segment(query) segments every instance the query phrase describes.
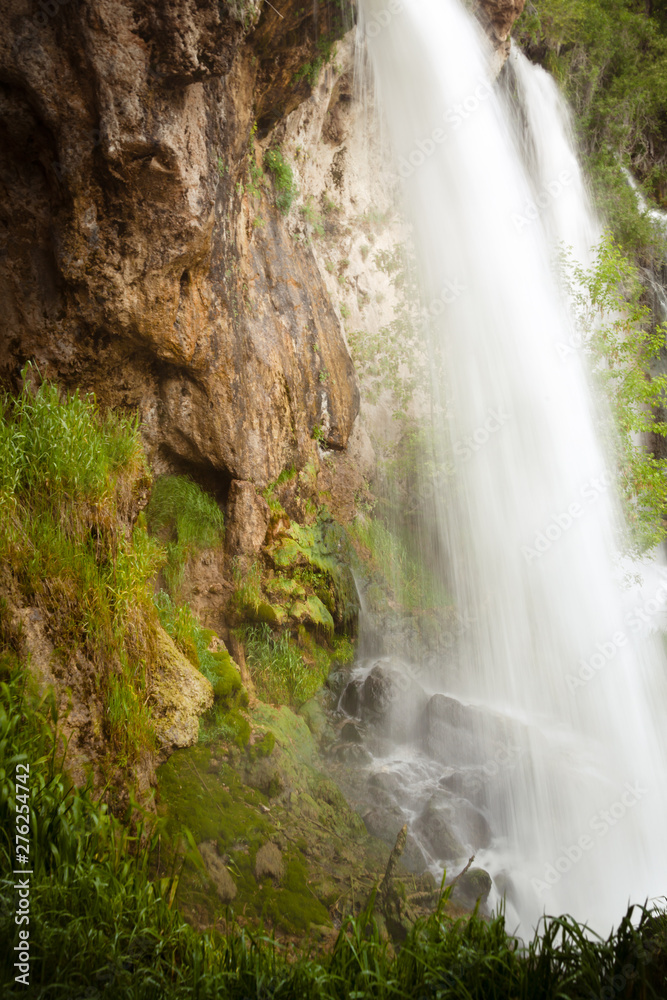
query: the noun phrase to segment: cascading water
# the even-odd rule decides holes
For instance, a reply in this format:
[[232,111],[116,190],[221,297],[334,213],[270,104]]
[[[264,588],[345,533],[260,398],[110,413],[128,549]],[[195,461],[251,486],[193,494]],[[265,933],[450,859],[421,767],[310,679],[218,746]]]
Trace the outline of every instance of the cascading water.
[[[616,504],[578,342],[551,267],[554,246],[565,240],[585,264],[599,230],[589,212],[582,176],[569,140],[567,113],[551,79],[516,52],[512,58],[514,119],[488,78],[489,55],[479,29],[457,0],[407,0],[392,13],[382,0],[361,0],[359,32],[365,43],[403,190],[406,215],[413,228],[434,357],[444,358],[445,380],[433,386],[436,457],[441,468],[452,462],[456,474],[440,478],[435,499],[444,566],[462,622],[455,648],[429,670],[413,670],[412,696],[401,701],[399,743],[375,768],[392,774],[394,791],[432,867],[461,860],[451,838],[439,837],[449,816],[461,844],[491,873],[524,927],[534,924],[542,912],[568,912],[604,930],[634,901],[667,892],[667,860],[665,853],[667,756],[660,732],[667,700],[662,659],[655,638],[635,635],[618,582]],[[667,598],[656,575],[644,599],[654,615]]]

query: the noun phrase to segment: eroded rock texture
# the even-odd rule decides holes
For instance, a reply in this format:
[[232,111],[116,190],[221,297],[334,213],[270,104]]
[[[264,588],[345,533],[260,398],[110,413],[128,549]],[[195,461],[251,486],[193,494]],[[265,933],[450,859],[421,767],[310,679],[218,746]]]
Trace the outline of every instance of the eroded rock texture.
[[[268,4],[250,0],[4,0],[0,6],[4,28],[0,49],[0,169],[4,191],[0,231],[0,294],[3,303],[0,373],[7,386],[15,385],[22,362],[34,357],[43,372],[67,385],[96,391],[103,405],[139,407],[153,461],[217,469],[223,482],[233,478],[265,483],[289,463],[303,464],[313,449],[312,427],[319,426],[329,447],[344,447],[358,408],[358,394],[349,355],[310,249],[291,242],[275,209],[266,208],[263,227],[252,227],[253,207],[246,191],[249,135],[254,119],[265,129],[309,95],[311,87],[303,66],[311,67],[346,25],[339,5],[323,1],[316,7],[281,1],[282,19]],[[324,369],[330,375],[324,388],[318,374]]]
[[[138,408],[153,465],[213,473],[223,493],[233,478],[263,485],[290,464],[303,465],[314,451],[313,430],[330,448],[344,448],[358,409],[358,390],[339,321],[309,245],[296,243],[276,209],[263,200],[261,218],[257,218],[248,169],[251,126],[262,141],[313,93],[320,66],[354,18],[346,0],[321,0],[314,5],[288,0],[272,5],[260,0],[0,0],[0,176],[3,188],[0,215],[0,382],[15,389],[23,362],[35,358],[42,372],[70,387],[94,390],[103,405]],[[480,0],[480,16],[501,58],[508,44],[508,32],[524,0]],[[322,141],[341,145],[339,122],[333,114],[323,123]],[[351,75],[342,96],[351,99]]]

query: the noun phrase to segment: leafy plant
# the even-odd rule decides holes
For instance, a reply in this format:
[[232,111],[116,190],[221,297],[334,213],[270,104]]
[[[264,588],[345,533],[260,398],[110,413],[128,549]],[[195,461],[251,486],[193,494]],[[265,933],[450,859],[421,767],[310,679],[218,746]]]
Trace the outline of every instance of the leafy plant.
[[564,257],[568,287],[582,334],[582,348],[590,360],[601,400],[613,415],[616,433],[609,446],[617,466],[626,515],[630,524],[629,549],[641,552],[658,544],[667,534],[665,520],[667,505],[667,460],[655,457],[647,447],[651,437],[667,438],[667,425],[664,412],[667,377],[651,372],[665,342],[667,326],[656,326],[643,299],[643,287],[638,272],[618,245],[607,235],[596,249],[595,264],[587,271],[577,265],[567,252]]
[[322,217],[311,198],[309,198],[300,208],[301,213],[308,224],[313,230],[317,236],[323,236],[325,231]]
[[276,201],[276,205],[282,214],[286,215],[289,211],[297,191],[291,166],[284,158],[280,147],[274,147],[266,150],[264,156],[264,165],[273,177]]

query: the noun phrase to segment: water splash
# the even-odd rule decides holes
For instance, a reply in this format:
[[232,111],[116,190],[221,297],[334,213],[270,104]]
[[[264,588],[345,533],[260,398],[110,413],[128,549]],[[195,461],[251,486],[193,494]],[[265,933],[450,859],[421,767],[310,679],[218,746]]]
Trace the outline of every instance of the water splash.
[[[433,384],[437,461],[454,463],[456,475],[440,483],[436,504],[443,564],[467,627],[459,638],[455,654],[418,678],[425,699],[412,698],[424,756],[440,763],[438,786],[404,780],[401,802],[432,864],[454,860],[423,817],[425,808],[447,817],[459,802],[454,828],[464,847],[474,847],[524,925],[534,924],[542,912],[568,912],[606,930],[629,901],[667,892],[667,864],[664,853],[666,756],[661,730],[667,704],[661,655],[653,638],[638,639],[627,618],[616,551],[619,516],[612,479],[598,435],[583,359],[577,351],[558,350],[574,337],[570,319],[551,267],[555,244],[564,239],[585,264],[598,231],[571,143],[567,111],[551,79],[517,53],[512,56],[510,96],[502,99],[488,77],[489,53],[480,30],[456,0],[409,0],[393,14],[378,0],[362,0],[359,19],[417,247],[434,358],[444,358],[445,378]],[[403,773],[415,750],[395,750],[396,767]],[[487,823],[461,820],[464,802]],[[654,580],[659,611],[667,600],[667,589]],[[488,774],[502,747],[510,760]]]

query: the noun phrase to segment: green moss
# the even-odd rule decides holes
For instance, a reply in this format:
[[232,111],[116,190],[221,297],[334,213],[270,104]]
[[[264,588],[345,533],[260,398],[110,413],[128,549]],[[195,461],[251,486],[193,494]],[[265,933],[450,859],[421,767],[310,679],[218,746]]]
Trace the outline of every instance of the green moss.
[[257,741],[247,748],[247,756],[252,761],[268,757],[272,754],[276,743],[274,734],[269,730],[263,735],[261,739]]

